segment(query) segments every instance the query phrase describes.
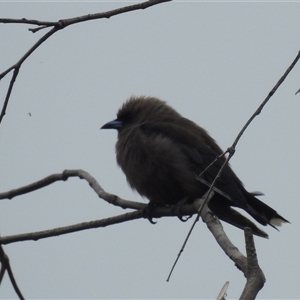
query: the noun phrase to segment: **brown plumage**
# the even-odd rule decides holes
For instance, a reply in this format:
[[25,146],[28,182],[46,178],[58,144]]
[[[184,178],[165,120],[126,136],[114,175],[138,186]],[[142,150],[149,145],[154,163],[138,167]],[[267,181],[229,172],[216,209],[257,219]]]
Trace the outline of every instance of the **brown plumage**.
[[[174,205],[184,200],[190,203],[196,199],[202,197],[217,174],[217,173],[225,159],[220,159],[201,176],[200,181],[197,177],[222,151],[216,143],[205,130],[181,115],[161,100],[151,97],[132,97],[118,110],[117,119],[104,125],[102,129],[114,128],[118,130],[118,140],[116,144],[116,151],[117,161],[125,174],[129,185],[143,196],[147,197],[152,204],[165,205]],[[264,237],[269,237],[266,233],[258,228],[255,224],[231,207],[238,207],[243,209],[262,225],[270,225],[275,228],[288,221],[281,216],[273,209],[256,198],[254,194],[246,191],[242,183],[228,164],[216,184],[215,193],[209,204],[210,209],[221,219],[233,225],[242,229],[247,226],[252,228],[254,234]]]

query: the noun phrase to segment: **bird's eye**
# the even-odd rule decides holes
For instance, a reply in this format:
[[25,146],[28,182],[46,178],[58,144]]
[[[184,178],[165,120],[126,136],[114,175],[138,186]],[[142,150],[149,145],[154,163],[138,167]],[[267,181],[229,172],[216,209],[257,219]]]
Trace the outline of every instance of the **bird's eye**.
[[118,119],[124,123],[128,123],[132,120],[133,114],[129,112],[125,112],[125,113],[118,115]]

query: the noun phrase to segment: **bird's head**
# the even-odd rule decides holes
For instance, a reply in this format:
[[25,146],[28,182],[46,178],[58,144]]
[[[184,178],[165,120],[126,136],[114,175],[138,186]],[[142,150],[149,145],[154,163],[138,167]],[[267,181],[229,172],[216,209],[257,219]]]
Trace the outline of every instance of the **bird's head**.
[[165,102],[153,97],[131,97],[125,102],[119,110],[117,114],[117,119],[109,122],[102,126],[101,129],[116,129],[120,132],[122,129],[127,128],[133,126],[145,124],[151,122],[158,122],[171,121],[175,117],[180,117],[180,115],[172,108],[165,103]]

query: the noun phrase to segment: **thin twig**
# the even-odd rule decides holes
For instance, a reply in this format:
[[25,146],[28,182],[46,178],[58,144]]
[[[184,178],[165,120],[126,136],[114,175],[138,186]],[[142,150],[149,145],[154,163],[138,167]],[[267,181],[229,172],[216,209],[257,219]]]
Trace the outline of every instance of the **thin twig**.
[[231,147],[231,148],[235,149],[236,146],[239,140],[247,128],[255,117],[259,115],[264,107],[280,86],[292,70],[298,61],[300,57],[300,51],[299,51],[296,57],[291,64],[287,69],[280,79],[278,81],[262,103],[250,118],[239,133],[237,137]]
[[56,22],[52,22],[33,20],[29,20],[25,18],[20,19],[16,19],[0,18],[0,23],[19,23],[28,24],[39,25],[40,27],[33,29],[29,29],[30,31],[35,32],[45,28],[54,27],[50,30],[31,47],[21,58],[17,63],[10,67],[0,74],[0,80],[6,76],[10,71],[15,70],[11,80],[5,99],[0,116],[0,124],[5,115],[8,104],[13,87],[18,74],[19,70],[26,59],[44,42],[51,36],[58,31],[63,29],[68,26],[81,22],[89,21],[104,18],[108,18],[124,13],[141,9],[145,9],[152,6],[166,2],[172,1],[170,0],[152,0],[140,3],[123,7],[106,12],[86,15],[67,19],[63,19]]
[[65,181],[69,178],[76,177],[86,180],[99,197],[111,204],[118,206],[122,208],[140,209],[144,208],[145,204],[131,201],[123,199],[113,194],[107,193],[100,185],[95,178],[85,171],[78,169],[76,170],[65,170],[61,173],[53,174],[46,177],[42,179],[27,185],[23,186],[19,188],[0,193],[0,200],[11,199],[18,196],[32,192],[45,187],[54,183],[58,181]]
[[9,86],[7,93],[5,97],[5,99],[0,116],[0,124],[6,112],[6,110],[11,93],[12,90],[16,79],[19,72],[19,67],[15,67],[14,70]]
[[215,185],[223,170],[224,169],[233,153],[230,153],[221,167],[213,181],[207,192],[204,196],[204,200],[199,207],[198,212],[197,210],[197,215],[190,229],[182,246],[172,267],[168,277],[167,282],[169,281],[173,271],[180,257],[183,252],[185,247],[192,232],[201,215],[203,208],[207,205],[214,194],[213,190]]
[[0,285],[1,283],[6,269],[7,272],[13,287],[20,300],[25,300],[25,299],[20,290],[17,284],[11,268],[8,256],[6,254],[1,244],[0,247],[0,259],[2,266],[1,265],[0,278]]
[[8,90],[6,95],[5,100],[0,116],[0,122],[1,124],[2,120],[6,113],[6,109],[8,105],[8,102],[10,98],[11,92],[13,88],[16,79],[22,64],[31,54],[33,52],[46,40],[59,29],[55,27],[52,29],[34,44],[22,57],[18,62],[8,69],[0,74],[0,80],[12,70],[14,69],[14,71]]
[[[214,163],[220,158],[227,152],[229,153],[228,157],[227,157],[213,181],[206,195],[205,199],[198,209],[198,214],[189,231],[181,249],[180,250],[176,259],[172,267],[169,275],[166,281],[169,281],[171,275],[180,257],[195,226],[199,219],[203,209],[209,202],[211,198],[211,194],[217,181],[220,177],[223,170],[228,163],[232,156],[234,155],[236,146],[241,137],[254,118],[259,115],[263,108],[279,87],[283,82],[294,67],[298,61],[300,57],[300,50],[296,57],[280,79],[278,81],[265,99],[262,103],[246,123],[235,139],[231,147],[228,148],[226,152],[216,158],[213,162]],[[206,170],[213,165],[211,163],[205,170]],[[203,174],[204,172],[200,173]]]
[[22,18],[20,19],[4,18],[0,18],[0,23],[8,24],[28,24],[40,26],[54,26],[58,23],[57,22],[53,22],[43,21],[31,19]]
[[143,214],[142,210],[138,210],[130,213],[127,213],[112,217],[99,220],[92,221],[80,223],[72,225],[36,232],[15,235],[0,237],[0,244],[7,244],[24,241],[38,241],[36,240],[52,237],[68,234],[85,230],[98,228],[120,223],[136,219],[143,218]]
[[50,27],[61,27],[61,28],[81,22],[89,21],[97,19],[108,18],[124,13],[137,10],[144,9],[159,4],[172,1],[173,0],[151,0],[140,3],[119,8],[105,12],[90,14],[61,20],[54,22],[45,21],[30,19],[23,18],[19,19],[4,18],[0,18],[0,23],[5,23],[28,24],[40,26],[38,28],[30,29],[28,30],[34,33],[42,29]]
[[166,281],[169,282],[170,279],[174,269],[180,257],[184,250],[188,240],[195,226],[199,219],[199,214],[201,214],[201,213],[206,201],[211,200],[209,199],[213,196],[214,192],[212,192],[208,191],[203,197],[203,199],[204,199],[202,203],[199,207],[201,208],[197,210],[197,214],[196,218],[191,227],[187,235],[186,239],[185,239],[181,248],[177,255],[177,257],[171,269]]
[[[172,0],[150,0],[144,2],[119,8],[105,12],[85,15],[66,19],[59,20],[55,25],[63,28],[80,22],[84,22],[98,19],[109,18],[120,14],[137,10],[144,9],[148,8],[152,6],[166,2],[170,2]],[[29,30],[34,33],[40,30],[48,27],[51,26],[46,23],[44,25],[38,28],[30,29]]]

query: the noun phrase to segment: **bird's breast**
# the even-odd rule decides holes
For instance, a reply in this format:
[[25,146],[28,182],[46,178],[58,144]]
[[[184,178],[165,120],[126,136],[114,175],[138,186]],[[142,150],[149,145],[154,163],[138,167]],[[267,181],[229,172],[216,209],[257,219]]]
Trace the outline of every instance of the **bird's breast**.
[[188,160],[185,154],[175,145],[171,139],[160,134],[150,135],[143,134],[143,132],[136,129],[124,134],[120,134],[116,146],[117,162],[125,174],[128,182],[131,187],[139,192],[143,196],[147,197],[151,201],[158,204],[174,204],[185,198],[196,197],[199,193],[199,188],[194,173],[189,166]]

